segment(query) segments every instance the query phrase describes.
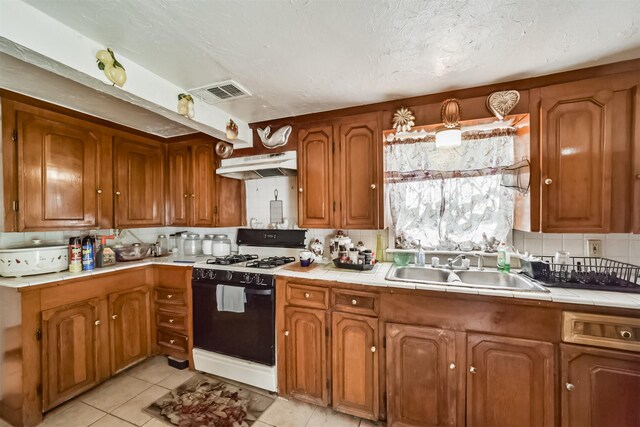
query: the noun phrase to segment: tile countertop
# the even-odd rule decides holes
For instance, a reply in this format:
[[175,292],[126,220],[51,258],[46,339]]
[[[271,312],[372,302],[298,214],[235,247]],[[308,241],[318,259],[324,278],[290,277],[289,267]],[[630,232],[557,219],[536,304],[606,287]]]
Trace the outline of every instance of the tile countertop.
[[[210,256],[164,256],[166,257],[148,258],[138,261],[120,262],[113,266],[95,269],[90,271],[84,271],[77,273],[73,273],[66,271],[54,273],[26,276],[16,278],[0,277],[0,287],[19,288],[40,285],[53,282],[88,277],[121,270],[156,264],[167,265],[182,267],[192,267],[194,262],[206,260]],[[188,262],[177,262],[179,261],[190,261]]]
[[640,294],[574,289],[548,288],[549,292],[528,291],[524,292],[444,285],[411,283],[386,280],[385,276],[393,263],[378,264],[373,270],[360,272],[336,268],[332,263],[320,265],[308,271],[297,271],[281,269],[276,272],[276,276],[292,277],[308,279],[323,280],[372,286],[391,287],[407,289],[415,289],[467,294],[474,294],[549,301],[563,303],[604,306],[622,308],[640,309]]

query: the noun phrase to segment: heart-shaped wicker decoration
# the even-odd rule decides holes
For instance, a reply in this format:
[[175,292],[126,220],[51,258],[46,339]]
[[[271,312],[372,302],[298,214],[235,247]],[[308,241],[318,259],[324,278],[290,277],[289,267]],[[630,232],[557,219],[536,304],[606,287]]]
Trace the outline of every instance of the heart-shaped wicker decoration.
[[486,103],[487,107],[498,119],[502,120],[516,106],[520,99],[520,95],[518,91],[512,90],[507,91],[501,91],[492,93],[487,99]]

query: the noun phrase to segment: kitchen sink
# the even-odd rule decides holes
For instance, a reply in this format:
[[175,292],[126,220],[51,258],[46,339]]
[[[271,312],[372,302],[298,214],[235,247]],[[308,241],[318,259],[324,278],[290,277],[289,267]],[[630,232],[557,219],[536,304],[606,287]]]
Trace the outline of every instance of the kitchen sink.
[[[498,289],[514,291],[529,291],[548,292],[548,290],[542,286],[519,274],[502,272],[491,270],[448,270],[429,267],[407,266],[401,266],[393,265],[386,276],[386,280],[430,284],[437,284],[441,285],[491,289]],[[458,280],[448,281],[457,277],[452,274],[457,275]]]

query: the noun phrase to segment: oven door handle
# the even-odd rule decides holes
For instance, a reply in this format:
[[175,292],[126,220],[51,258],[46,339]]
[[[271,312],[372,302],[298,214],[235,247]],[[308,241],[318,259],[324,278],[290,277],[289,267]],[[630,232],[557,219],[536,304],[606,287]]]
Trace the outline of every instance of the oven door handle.
[[245,294],[250,295],[271,295],[272,293],[272,289],[263,290],[249,289],[245,289]]

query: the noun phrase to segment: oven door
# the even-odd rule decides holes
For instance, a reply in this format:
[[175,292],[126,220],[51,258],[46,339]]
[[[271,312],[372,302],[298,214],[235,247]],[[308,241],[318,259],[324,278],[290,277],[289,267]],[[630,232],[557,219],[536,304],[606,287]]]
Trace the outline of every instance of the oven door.
[[217,283],[210,281],[192,281],[193,297],[193,319],[194,347],[271,366],[275,366],[275,288],[262,286],[236,285],[230,283],[224,283],[228,286],[241,286],[245,288],[246,301],[244,313],[222,312],[217,311],[216,290]]

